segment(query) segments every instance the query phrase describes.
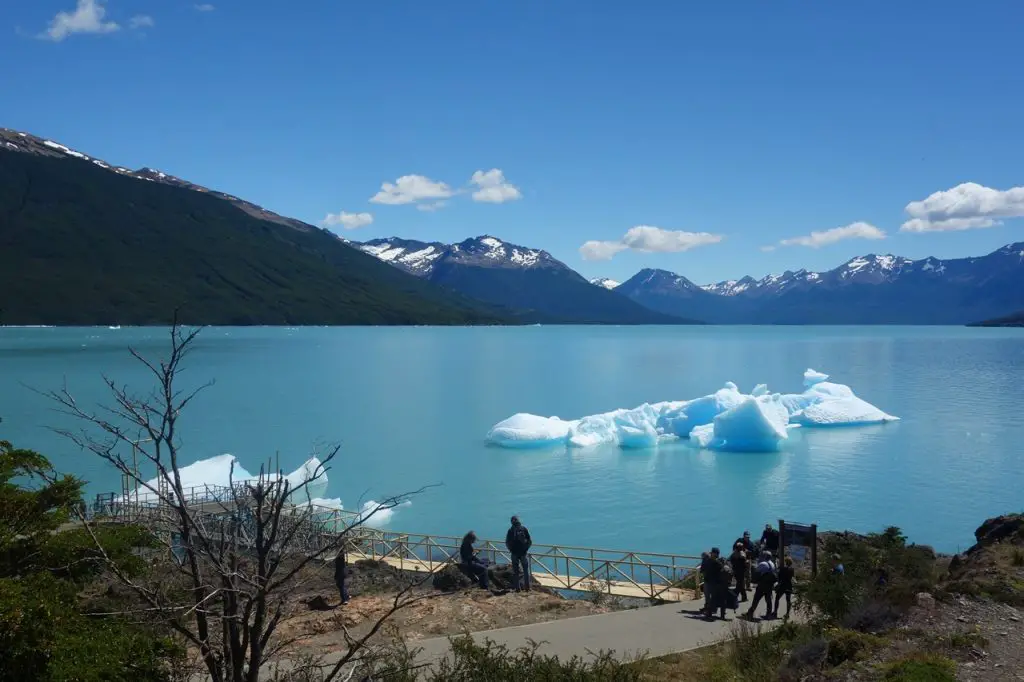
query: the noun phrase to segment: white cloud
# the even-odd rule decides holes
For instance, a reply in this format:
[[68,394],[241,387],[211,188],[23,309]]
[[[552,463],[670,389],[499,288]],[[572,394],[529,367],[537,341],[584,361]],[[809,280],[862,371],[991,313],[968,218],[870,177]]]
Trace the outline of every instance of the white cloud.
[[813,248],[818,248],[849,239],[861,239],[878,240],[887,238],[885,232],[878,228],[866,222],[856,222],[849,225],[821,231],[813,231],[807,235],[782,240],[778,243],[782,246],[803,246]]
[[415,203],[424,200],[439,200],[451,197],[454,193],[450,186],[442,182],[437,182],[421,175],[407,175],[398,178],[394,184],[386,182],[382,184],[380,191],[368,200],[372,203],[391,205],[399,205]]
[[945,191],[935,192],[922,201],[915,201],[906,205],[905,210],[910,217],[899,229],[904,232],[927,232],[961,230],[992,227],[1001,223],[1000,218],[1024,217],[1024,186],[1001,190],[992,189],[969,181]]
[[631,250],[649,253],[669,253],[684,252],[695,248],[720,242],[724,236],[704,232],[696,233],[692,232],[667,230],[653,226],[642,225],[631,228],[619,241],[587,241],[578,249],[583,260],[607,260],[624,250]]
[[620,242],[591,240],[584,243],[579,249],[579,253],[584,260],[608,260],[618,253],[628,248]]
[[471,183],[477,186],[477,190],[472,193],[473,201],[489,203],[502,203],[522,198],[521,190],[507,181],[500,169],[495,168],[488,171],[479,170],[473,173]]
[[441,209],[447,205],[447,201],[442,200],[429,203],[422,203],[417,205],[417,209],[421,211],[428,212],[434,212]]
[[214,5],[206,3],[202,4],[198,4],[194,5],[195,9],[200,12],[213,12],[216,8]]
[[73,12],[60,12],[52,19],[48,29],[38,37],[56,42],[60,42],[74,34],[106,34],[120,30],[120,25],[111,21],[103,21],[107,11],[100,0],[78,0],[76,8]]
[[761,247],[760,246],[760,251],[767,253],[775,251],[777,247],[774,245],[766,245]]
[[350,213],[345,211],[341,211],[335,214],[328,213],[326,217],[321,221],[322,225],[328,227],[334,227],[339,225],[348,230],[352,230],[369,225],[373,223],[373,215],[367,212],[355,213]]
[[139,15],[132,17],[129,21],[129,28],[136,29],[155,26],[155,22],[153,18],[147,15]]

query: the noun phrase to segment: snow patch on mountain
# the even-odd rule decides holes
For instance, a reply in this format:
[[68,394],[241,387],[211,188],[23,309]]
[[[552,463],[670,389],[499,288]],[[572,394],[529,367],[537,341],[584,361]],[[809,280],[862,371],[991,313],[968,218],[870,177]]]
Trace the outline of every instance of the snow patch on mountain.
[[591,280],[590,279],[591,284],[610,290],[614,289],[620,285],[620,282],[613,280],[609,278],[596,278]]

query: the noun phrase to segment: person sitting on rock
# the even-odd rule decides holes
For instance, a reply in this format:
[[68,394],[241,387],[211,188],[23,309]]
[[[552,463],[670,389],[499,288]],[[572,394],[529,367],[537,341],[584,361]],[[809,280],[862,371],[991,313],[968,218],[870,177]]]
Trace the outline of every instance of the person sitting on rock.
[[762,550],[766,550],[772,552],[774,556],[778,554],[780,541],[779,530],[775,529],[770,523],[765,525],[765,528],[760,539],[760,543]]
[[506,535],[506,545],[511,555],[514,589],[520,592],[520,569],[522,572],[522,589],[528,592],[530,591],[530,562],[528,553],[532,545],[532,539],[528,530],[520,521],[517,516],[511,516],[511,526]]
[[477,537],[474,531],[470,530],[463,538],[460,549],[460,557],[463,568],[473,577],[477,580],[481,588],[489,590],[487,562],[478,557],[477,553],[473,546],[477,541]]

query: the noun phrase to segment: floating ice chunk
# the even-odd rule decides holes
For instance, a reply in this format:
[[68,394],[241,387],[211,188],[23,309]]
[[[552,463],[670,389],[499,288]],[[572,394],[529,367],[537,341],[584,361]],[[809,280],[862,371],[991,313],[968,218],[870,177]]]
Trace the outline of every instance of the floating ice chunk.
[[656,446],[660,441],[688,437],[695,446],[732,450],[776,450],[787,437],[787,429],[802,426],[834,426],[867,424],[896,419],[857,397],[849,386],[828,382],[828,375],[809,368],[804,374],[805,390],[801,393],[784,395],[768,393],[767,385],[757,384],[750,395],[742,394],[734,383],[728,382],[718,392],[688,401],[669,401],[644,405],[631,409],[620,409],[572,421],[521,413],[513,416],[494,426],[487,435],[488,442],[509,448],[533,448],[564,444],[576,447],[590,447],[612,443],[623,448],[644,448]]
[[[199,461],[178,469],[183,491],[188,499],[214,499],[225,496],[232,483],[237,484],[258,479],[242,467],[235,455],[223,454]],[[283,477],[296,497],[301,497],[303,502],[315,498],[324,498],[328,484],[327,472],[322,471],[322,463],[314,456],[302,464],[299,468]],[[158,478],[154,478],[147,482],[148,488],[144,488],[139,491],[143,497],[151,494],[150,489],[159,490]],[[278,474],[272,474],[269,480],[278,480]],[[299,488],[305,481],[312,481],[300,490]],[[318,471],[321,475],[314,480]]]
[[[180,480],[186,496],[190,496],[190,491],[195,490],[197,495],[204,496],[204,492],[219,488],[226,488],[230,486],[232,481],[238,482],[253,478],[251,474],[243,468],[234,455],[230,454],[223,454],[195,462],[179,469]],[[158,479],[155,478],[147,482],[147,486],[155,490],[159,488]]]
[[538,448],[566,442],[567,437],[576,422],[564,421],[556,417],[543,417],[526,413],[519,413],[500,422],[491,429],[487,436],[487,441],[493,444],[508,448]]
[[573,424],[568,434],[568,444],[577,447],[592,447],[604,444],[616,444],[626,448],[641,448],[656,445],[658,441],[657,423],[662,411],[664,404],[645,404],[633,409],[623,409],[582,418]]
[[778,395],[746,398],[741,404],[717,416],[712,424],[696,427],[689,438],[699,447],[725,451],[764,452],[778,450],[782,442],[788,438],[789,413]]
[[830,376],[809,368],[804,372],[804,384],[805,388],[809,388],[814,385],[821,382],[827,381]]
[[296,470],[284,477],[290,490],[294,491],[293,496],[300,497],[306,500],[319,498],[323,499],[327,489],[327,476],[319,459],[312,457]]
[[673,414],[665,414],[662,419],[662,428],[665,433],[686,437],[698,426],[710,424],[716,416],[742,403],[746,396],[740,393],[736,385],[729,381],[724,387],[715,393],[683,403]]
[[888,414],[867,402],[852,395],[847,397],[839,397],[822,400],[809,406],[792,416],[794,422],[807,426],[852,426],[872,424],[899,420],[898,418]]
[[407,500],[401,502],[393,507],[386,508],[380,507],[380,503],[372,500],[367,500],[362,506],[360,512],[360,521],[362,525],[372,528],[381,528],[389,524],[392,520],[398,509],[405,507],[411,506],[411,501]]

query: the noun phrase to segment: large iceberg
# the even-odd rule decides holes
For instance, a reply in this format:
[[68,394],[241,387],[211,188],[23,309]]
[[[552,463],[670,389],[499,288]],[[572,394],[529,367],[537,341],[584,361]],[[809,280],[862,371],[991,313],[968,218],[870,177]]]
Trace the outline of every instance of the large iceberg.
[[624,448],[648,448],[664,441],[685,438],[698,447],[720,450],[776,451],[787,438],[789,429],[800,427],[851,426],[894,421],[898,419],[857,397],[849,386],[828,382],[829,376],[809,368],[804,374],[804,392],[795,394],[769,394],[767,385],[759,384],[748,394],[743,394],[732,381],[715,393],[687,401],[673,401],[645,404],[633,409],[622,409],[572,420],[519,413],[495,425],[487,435],[487,442],[506,448],[535,448],[557,446],[588,447],[611,444]]
[[[185,496],[197,500],[218,500],[227,497],[230,486],[259,479],[243,467],[234,455],[223,454],[195,462],[178,470]],[[341,499],[327,497],[328,477],[321,461],[315,457],[311,457],[295,470],[285,475],[271,473],[268,480],[286,482],[291,493],[289,497],[296,510],[311,507],[318,513],[328,515],[335,511],[344,511]],[[369,500],[362,504],[359,512],[353,512],[340,521],[346,526],[353,523],[380,529],[390,523],[398,510],[411,505],[411,501],[404,500],[393,507],[383,508],[375,501]],[[159,490],[158,478],[153,478],[134,492],[133,499],[155,501],[152,491]]]
[[[244,468],[235,456],[230,454],[222,454],[179,468],[179,474],[183,490],[187,497],[215,499],[227,492],[231,485],[258,479]],[[283,479],[296,497],[301,497],[303,501],[325,497],[328,484],[328,478],[319,459],[312,457],[305,462],[296,470],[286,475],[271,474],[268,479],[273,480]],[[140,492],[144,495],[149,491],[159,489],[159,479],[155,478],[148,481]],[[308,484],[302,487],[308,480]]]

